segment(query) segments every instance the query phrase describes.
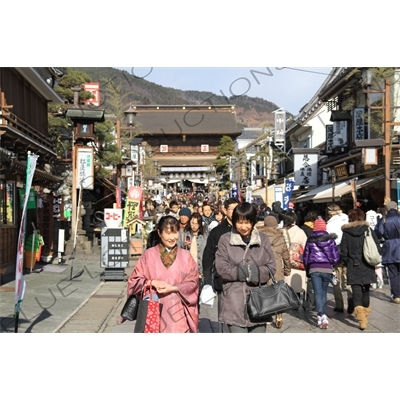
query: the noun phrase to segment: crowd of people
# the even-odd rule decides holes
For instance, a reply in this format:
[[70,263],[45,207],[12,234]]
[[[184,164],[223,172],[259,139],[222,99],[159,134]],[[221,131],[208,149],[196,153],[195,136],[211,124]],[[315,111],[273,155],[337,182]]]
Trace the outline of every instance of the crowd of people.
[[[356,316],[361,330],[367,329],[370,312],[370,288],[383,288],[383,278],[382,267],[386,269],[393,303],[400,304],[400,216],[395,202],[391,201],[376,214],[366,213],[359,207],[350,209],[345,214],[339,204],[328,204],[324,210],[314,207],[299,209],[291,202],[287,210],[283,210],[280,202],[273,203],[271,209],[264,204],[241,202],[234,198],[227,198],[222,201],[211,200],[204,195],[200,198],[183,196],[170,199],[163,198],[160,204],[148,199],[145,204],[145,216],[154,219],[154,229],[148,237],[147,249],[140,258],[128,282],[128,296],[151,286],[157,293],[162,304],[160,332],[196,332],[200,305],[200,294],[204,286],[211,285],[217,299],[219,331],[225,333],[250,333],[265,332],[266,324],[272,324],[279,330],[283,325],[283,315],[279,314],[266,323],[253,322],[245,310],[246,299],[250,289],[256,285],[270,285],[272,273],[276,280],[285,280],[300,297],[304,311],[316,313],[315,325],[322,329],[329,328],[327,295],[329,285],[333,285],[334,311],[342,314],[345,310],[342,291],[347,291],[347,314]],[[366,231],[372,235],[377,250],[382,256],[382,264],[370,265],[363,256],[363,247]]]

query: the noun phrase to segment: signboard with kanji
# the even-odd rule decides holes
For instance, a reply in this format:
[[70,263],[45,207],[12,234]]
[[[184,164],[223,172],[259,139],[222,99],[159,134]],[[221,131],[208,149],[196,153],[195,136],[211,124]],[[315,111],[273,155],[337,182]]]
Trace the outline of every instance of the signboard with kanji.
[[160,145],[160,153],[168,153],[168,145]]
[[123,225],[125,227],[132,225],[134,220],[139,217],[141,200],[142,200],[142,188],[137,186],[130,186],[128,192],[128,197],[126,201],[125,206]]
[[209,152],[209,146],[208,144],[205,144],[201,145],[201,152]]
[[86,189],[93,190],[94,186],[94,151],[93,147],[85,146],[76,146],[76,177],[77,187],[82,189]]
[[353,139],[356,140],[361,140],[368,139],[368,131],[366,125],[366,112],[364,108],[355,108],[353,112],[354,130],[354,135]]
[[317,186],[318,162],[318,154],[310,154],[306,153],[304,154],[294,154],[294,172],[295,184],[301,186]]

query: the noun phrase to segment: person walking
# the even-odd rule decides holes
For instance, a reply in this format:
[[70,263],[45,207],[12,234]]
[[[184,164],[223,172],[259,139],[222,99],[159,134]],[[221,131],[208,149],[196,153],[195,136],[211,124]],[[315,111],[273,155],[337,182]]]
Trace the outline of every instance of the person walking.
[[[232,227],[232,215],[235,208],[240,202],[235,198],[229,198],[224,201],[222,210],[225,215],[225,219],[209,233],[203,255],[202,263],[203,265],[203,281],[204,285],[211,285],[218,296],[218,316],[220,311],[219,293],[222,291],[222,279],[215,273],[215,256],[218,246],[219,239],[222,235],[231,231]],[[229,333],[226,326],[219,322],[219,332]]]
[[[300,253],[304,252],[304,248],[307,241],[307,237],[305,233],[297,224],[297,217],[294,211],[289,211],[284,214],[283,225],[284,225],[283,230],[286,243],[289,250],[289,254],[297,248],[300,252]],[[290,276],[286,277],[285,281],[289,284],[301,299],[303,292],[303,301],[306,288],[306,281],[307,279],[305,270],[303,270],[296,268],[292,265]]]
[[257,222],[257,209],[250,203],[244,202],[236,206],[232,215],[233,228],[231,232],[224,234],[219,241],[215,259],[215,267],[218,274],[223,279],[223,289],[220,295],[220,306],[219,321],[226,324],[230,333],[265,333],[266,329],[265,323],[251,321],[246,311],[246,303],[251,287],[267,284],[271,277],[268,266],[272,274],[276,274],[276,260],[271,244],[267,235],[258,231],[255,226]]
[[202,220],[202,216],[198,213],[194,213],[190,216],[189,223],[185,227],[180,229],[179,233],[178,246],[185,249],[190,251],[198,267],[200,286],[200,291],[203,285],[203,268],[202,261],[204,249],[207,241],[208,233],[207,229],[204,225]]
[[128,280],[127,297],[141,292],[143,288],[148,290],[151,286],[156,290],[162,306],[161,311],[161,318],[160,333],[168,332],[181,333],[198,333],[198,305],[199,289],[198,268],[190,252],[177,246],[179,230],[179,222],[174,216],[163,216],[158,223],[159,244],[146,250],[138,260],[134,269]]
[[379,241],[374,231],[370,228],[370,224],[366,221],[364,212],[359,208],[355,209],[351,209],[348,213],[349,223],[342,226],[343,233],[340,248],[340,252],[342,260],[347,267],[347,283],[351,285],[353,297],[354,309],[354,313],[359,322],[359,328],[362,330],[366,329],[368,322],[368,318],[371,311],[369,293],[371,284],[376,282],[375,265],[369,265],[363,256],[363,248],[366,232],[370,231],[380,254],[381,251]]
[[202,213],[203,223],[207,226],[209,226],[215,219],[213,213],[214,210],[213,209],[210,204],[204,204],[203,207],[203,215]]
[[[306,280],[306,287],[305,300],[303,303],[303,307],[305,311],[315,311],[315,300],[314,291],[311,278],[307,277]],[[309,238],[313,232],[314,223],[318,218],[318,213],[315,211],[308,211],[304,218],[304,224],[300,227],[306,234],[307,238]]]
[[[285,276],[290,276],[291,267],[288,249],[285,240],[283,236],[283,229],[278,228],[278,224],[275,217],[271,216],[266,216],[264,219],[264,225],[256,228],[261,232],[267,235],[269,239],[276,259],[277,267],[274,277],[276,281],[283,280]],[[277,329],[281,329],[283,325],[283,314],[277,314],[275,320],[275,326]],[[267,283],[271,284],[272,280]]]
[[[351,286],[347,284],[347,269],[345,264],[340,260],[338,264],[335,267],[336,276],[339,284],[333,286],[333,290],[335,302],[334,311],[344,313],[344,304],[342,290],[347,290],[347,310],[348,314],[352,314],[354,310],[354,306],[352,298]],[[338,247],[340,245],[343,233],[341,227],[348,222],[348,216],[344,213],[339,205],[333,203],[328,206],[326,210],[328,218],[327,223],[327,233],[334,233],[338,236],[335,241]]]
[[396,304],[400,304],[400,215],[398,211],[397,203],[393,201],[389,201],[386,205],[387,213],[383,218],[379,219],[375,229],[378,239],[384,239],[384,242],[382,246],[382,263],[386,268],[390,287],[392,302]]
[[315,301],[316,305],[318,322],[318,327],[322,329],[327,329],[329,325],[329,321],[326,314],[327,296],[328,287],[334,271],[333,267],[339,262],[340,258],[338,247],[335,242],[336,237],[336,233],[328,233],[326,229],[326,222],[322,219],[317,219],[314,223],[313,232],[307,240],[303,257],[307,275],[311,277],[312,282],[315,294]]

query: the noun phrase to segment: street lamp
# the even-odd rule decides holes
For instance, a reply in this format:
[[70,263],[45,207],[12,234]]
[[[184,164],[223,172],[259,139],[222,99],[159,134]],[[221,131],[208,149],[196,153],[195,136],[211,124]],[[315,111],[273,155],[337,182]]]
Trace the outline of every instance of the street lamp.
[[136,108],[137,107],[132,107],[131,103],[130,106],[124,113],[126,115],[127,121],[128,126],[132,128],[134,125],[134,120],[137,113]]

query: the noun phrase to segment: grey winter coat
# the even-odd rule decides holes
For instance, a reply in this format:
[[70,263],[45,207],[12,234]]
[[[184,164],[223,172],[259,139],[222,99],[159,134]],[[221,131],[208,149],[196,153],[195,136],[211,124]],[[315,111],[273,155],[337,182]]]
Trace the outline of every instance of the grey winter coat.
[[[350,285],[365,285],[378,282],[376,281],[375,266],[372,266],[367,263],[363,256],[363,251],[364,235],[369,227],[369,223],[366,221],[356,221],[343,225],[342,228],[343,234],[340,246],[340,251],[343,261],[347,268],[347,283]],[[377,236],[373,230],[371,230],[373,238],[377,246],[379,253],[381,250]]]
[[250,321],[247,314],[246,303],[249,291],[255,284],[249,284],[238,280],[239,271],[238,270],[239,266],[243,261],[250,266],[258,266],[260,273],[260,280],[263,285],[270,279],[270,274],[266,266],[269,266],[274,275],[276,271],[276,262],[274,253],[268,236],[254,228],[252,232],[250,241],[248,245],[244,243],[240,234],[233,228],[231,233],[227,233],[221,236],[216,254],[215,265],[216,271],[223,280],[223,290],[219,296],[219,321],[231,325],[243,327],[247,327],[259,325]]

